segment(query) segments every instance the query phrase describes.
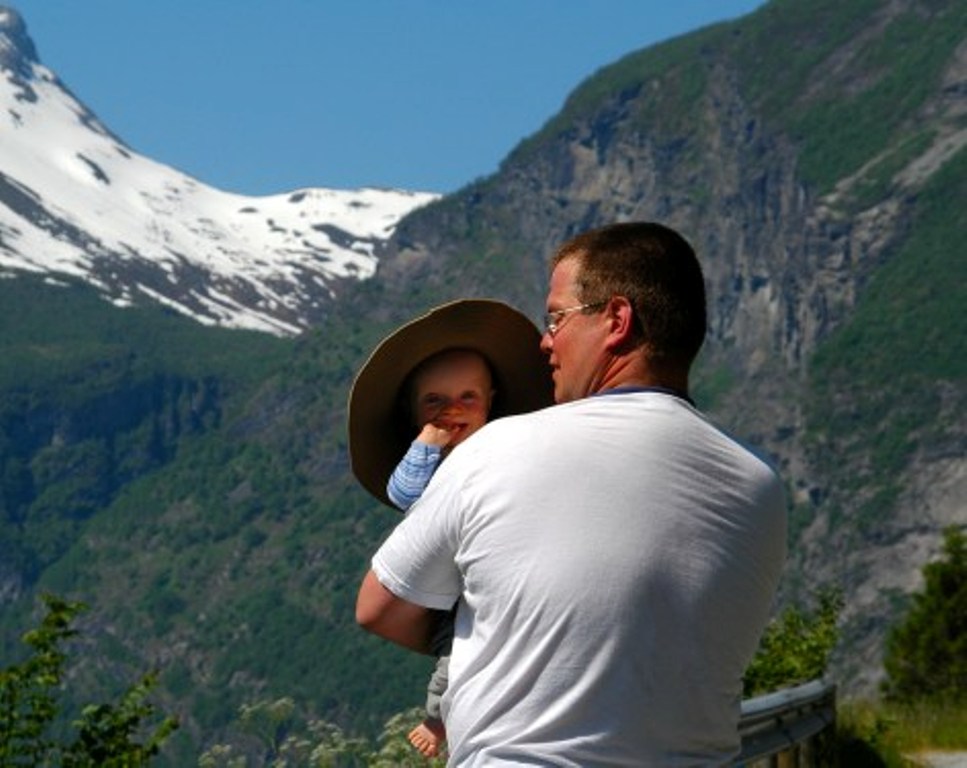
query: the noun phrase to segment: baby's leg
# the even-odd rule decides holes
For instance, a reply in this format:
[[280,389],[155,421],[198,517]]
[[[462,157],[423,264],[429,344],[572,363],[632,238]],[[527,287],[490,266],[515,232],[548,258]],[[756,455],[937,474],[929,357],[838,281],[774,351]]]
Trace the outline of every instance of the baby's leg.
[[440,754],[440,750],[446,739],[446,734],[443,722],[434,718],[427,717],[408,734],[408,740],[420,753],[429,758],[435,757]]
[[427,688],[426,715],[423,721],[408,734],[408,739],[414,747],[426,757],[434,757],[438,755],[446,739],[446,733],[440,709],[440,701],[448,686],[449,656],[441,656],[437,659],[433,674]]
[[440,701],[448,686],[449,654],[453,636],[455,609],[447,612],[438,612],[437,625],[432,642],[433,651],[437,658],[433,674],[427,688],[426,715],[423,721],[408,734],[408,740],[420,753],[427,757],[437,757],[446,740],[446,730],[441,716]]

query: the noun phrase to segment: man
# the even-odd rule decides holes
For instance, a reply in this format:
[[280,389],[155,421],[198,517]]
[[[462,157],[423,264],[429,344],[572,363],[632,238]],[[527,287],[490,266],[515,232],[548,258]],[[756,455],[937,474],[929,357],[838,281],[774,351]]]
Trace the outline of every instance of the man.
[[730,438],[698,412],[688,398],[689,369],[703,341],[706,325],[703,275],[691,247],[677,232],[653,223],[625,223],[590,231],[564,244],[553,260],[542,347],[552,366],[556,407],[491,422],[453,451],[411,511],[376,554],[358,593],[357,619],[364,628],[411,649],[426,651],[434,610],[459,605],[444,712],[453,765],[698,766],[726,764],[737,751],[741,678],[770,613],[785,553],[785,503],[781,482],[766,463]]

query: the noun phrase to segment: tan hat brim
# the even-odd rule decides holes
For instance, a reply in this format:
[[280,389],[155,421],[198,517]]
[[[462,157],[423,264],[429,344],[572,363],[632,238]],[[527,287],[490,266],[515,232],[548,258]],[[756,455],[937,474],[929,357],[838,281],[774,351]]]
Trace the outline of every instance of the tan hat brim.
[[401,389],[412,370],[428,357],[448,349],[464,348],[480,352],[488,361],[493,372],[496,393],[490,420],[502,416],[535,410],[553,404],[553,385],[546,357],[540,350],[541,333],[526,316],[503,302],[487,299],[463,299],[439,306],[398,328],[377,346],[357,375],[349,395],[348,416],[349,449],[352,471],[365,489],[385,504],[393,506],[386,494],[386,482],[416,434],[411,425],[402,424],[400,419]]

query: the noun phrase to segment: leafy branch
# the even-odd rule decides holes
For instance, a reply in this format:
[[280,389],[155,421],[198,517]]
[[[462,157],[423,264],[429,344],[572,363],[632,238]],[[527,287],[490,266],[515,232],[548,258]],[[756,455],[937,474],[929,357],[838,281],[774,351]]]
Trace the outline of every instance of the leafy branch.
[[[53,595],[41,596],[48,610],[39,627],[24,634],[23,641],[32,651],[24,661],[0,670],[0,767],[34,765],[62,765],[66,768],[123,767],[146,765],[178,725],[174,717],[166,717],[152,728],[146,724],[156,713],[155,707],[146,700],[157,681],[157,674],[149,673],[125,692],[118,702],[86,706],[64,742],[50,734],[61,710],[57,697],[62,682],[67,655],[62,649],[63,644],[77,633],[72,624],[77,615],[87,609],[83,603],[70,602]],[[139,742],[136,737],[147,729],[145,742]]]

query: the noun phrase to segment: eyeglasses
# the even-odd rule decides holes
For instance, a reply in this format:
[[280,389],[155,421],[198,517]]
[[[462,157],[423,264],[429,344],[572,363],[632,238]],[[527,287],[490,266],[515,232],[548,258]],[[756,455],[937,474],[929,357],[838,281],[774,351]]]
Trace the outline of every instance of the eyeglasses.
[[571,313],[592,309],[596,309],[607,304],[607,300],[606,301],[591,302],[546,313],[543,318],[545,333],[549,335],[553,338],[559,331],[564,318]]

